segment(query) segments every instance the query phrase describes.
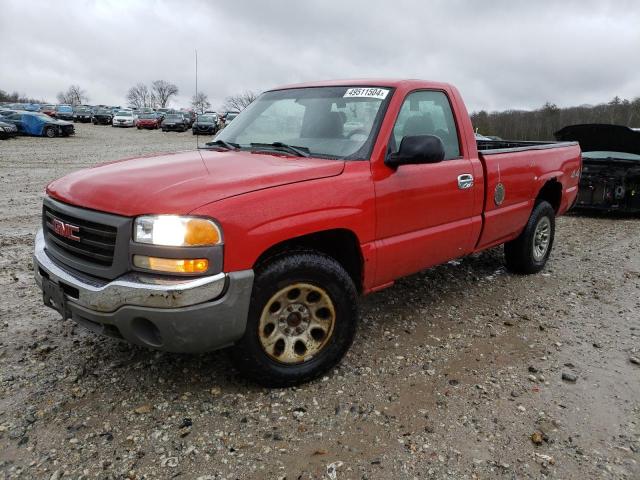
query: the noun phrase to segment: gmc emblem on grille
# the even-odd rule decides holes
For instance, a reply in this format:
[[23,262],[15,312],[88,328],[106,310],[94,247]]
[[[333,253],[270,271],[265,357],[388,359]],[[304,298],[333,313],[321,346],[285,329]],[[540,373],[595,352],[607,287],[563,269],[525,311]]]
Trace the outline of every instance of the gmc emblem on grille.
[[76,241],[80,241],[80,237],[75,234],[79,232],[79,227],[71,224],[66,223],[56,218],[52,218],[52,228],[55,233],[60,236],[66,238]]

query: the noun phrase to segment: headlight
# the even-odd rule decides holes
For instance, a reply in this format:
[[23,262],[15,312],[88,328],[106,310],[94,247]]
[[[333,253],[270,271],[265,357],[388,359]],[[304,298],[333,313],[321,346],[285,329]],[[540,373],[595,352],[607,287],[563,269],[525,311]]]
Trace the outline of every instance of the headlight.
[[159,215],[157,216],[143,216],[136,218],[134,225],[134,241],[149,244],[167,246],[210,246],[222,243],[222,235],[218,226],[211,220],[195,217],[187,217],[167,215]]
[[0,127],[0,131],[5,131],[5,128],[1,126]]

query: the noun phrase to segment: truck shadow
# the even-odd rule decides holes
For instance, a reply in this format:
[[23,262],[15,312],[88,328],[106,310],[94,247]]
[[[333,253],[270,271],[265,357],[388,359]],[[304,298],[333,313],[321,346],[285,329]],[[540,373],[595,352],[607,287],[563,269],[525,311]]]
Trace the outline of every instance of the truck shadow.
[[[434,304],[447,305],[459,305],[462,298],[502,275],[508,275],[503,267],[502,248],[497,248],[438,266],[400,280],[390,288],[368,296],[361,300],[361,324],[352,349],[339,369],[353,369],[367,364],[366,346],[380,341],[380,332],[388,330],[402,332],[407,319],[420,323],[428,324],[414,341],[427,340],[419,335],[431,335],[452,327],[447,319],[431,317],[428,313]],[[266,390],[242,379],[223,350],[199,355],[177,354],[158,352],[96,336],[77,327],[76,335],[91,336],[87,341],[93,344],[93,350],[82,369],[86,371],[94,371],[94,376],[108,378],[116,376],[121,387],[119,391],[126,395],[130,388],[136,390],[136,396],[146,397],[171,392],[176,395],[185,394],[205,394],[213,389],[220,394],[258,392]],[[464,326],[458,326],[459,333],[464,331]],[[74,356],[82,363],[81,354]],[[94,365],[95,359],[99,359],[99,365]]]

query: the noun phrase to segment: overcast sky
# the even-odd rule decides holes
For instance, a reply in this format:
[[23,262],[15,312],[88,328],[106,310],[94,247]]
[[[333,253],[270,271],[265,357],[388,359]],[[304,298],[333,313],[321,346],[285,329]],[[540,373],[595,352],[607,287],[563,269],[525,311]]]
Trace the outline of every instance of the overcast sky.
[[620,1],[455,1],[408,1],[292,0],[164,1],[0,0],[0,88],[54,101],[56,93],[75,83],[86,89],[91,103],[124,104],[127,89],[137,82],[165,79],[177,84],[181,93],[172,106],[186,106],[195,89],[194,48],[199,52],[199,89],[207,94],[215,108],[229,95],[247,89],[259,91],[287,83],[339,78],[368,77],[418,78],[450,82],[459,88],[470,110],[520,108],[536,108],[549,101],[563,106],[604,102],[616,95],[626,98],[640,97],[640,1]]

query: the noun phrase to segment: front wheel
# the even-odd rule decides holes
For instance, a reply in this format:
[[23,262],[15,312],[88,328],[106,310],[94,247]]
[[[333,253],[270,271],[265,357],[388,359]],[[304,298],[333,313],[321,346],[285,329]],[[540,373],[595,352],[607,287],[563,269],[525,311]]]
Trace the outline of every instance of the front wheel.
[[553,245],[555,230],[555,212],[552,206],[546,201],[541,201],[536,204],[522,233],[515,239],[505,244],[504,249],[507,268],[515,273],[528,274],[537,273],[543,269],[549,257]]
[[340,362],[352,343],[355,335],[358,315],[356,289],[349,275],[335,259],[314,250],[302,250],[277,256],[257,268],[245,334],[230,352],[234,364],[243,374],[256,382],[269,387],[285,387],[306,382],[324,373]]
[[44,131],[44,135],[49,138],[54,138],[56,135],[55,129],[52,127],[47,127]]

